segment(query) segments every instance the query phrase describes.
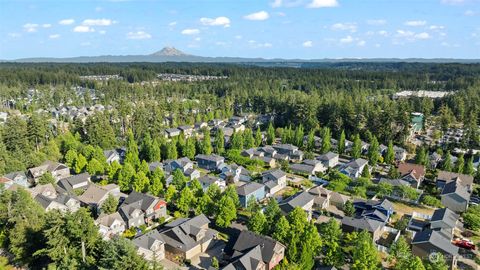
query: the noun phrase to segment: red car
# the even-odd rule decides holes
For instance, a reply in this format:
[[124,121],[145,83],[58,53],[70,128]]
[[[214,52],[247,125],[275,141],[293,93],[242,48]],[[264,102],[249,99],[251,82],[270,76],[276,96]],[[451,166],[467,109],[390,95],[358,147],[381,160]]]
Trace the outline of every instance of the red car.
[[467,240],[457,240],[453,242],[453,244],[459,247],[464,248],[470,250],[475,250],[476,248],[476,246],[474,244]]

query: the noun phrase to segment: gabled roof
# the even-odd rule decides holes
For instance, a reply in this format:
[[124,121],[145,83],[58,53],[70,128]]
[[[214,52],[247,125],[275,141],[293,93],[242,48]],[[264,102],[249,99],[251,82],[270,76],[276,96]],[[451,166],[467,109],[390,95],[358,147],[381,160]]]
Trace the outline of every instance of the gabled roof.
[[374,232],[384,226],[384,223],[380,221],[371,219],[366,217],[354,218],[356,217],[348,217],[346,216],[342,218],[342,225],[346,225],[347,226],[352,227],[358,230],[365,230],[369,232]]
[[293,171],[309,174],[313,174],[314,172],[315,167],[311,165],[303,164],[294,163],[290,165],[290,169]]
[[310,203],[314,200],[314,196],[306,191],[302,191],[284,201],[279,204],[279,206],[285,213],[289,213],[291,211],[296,207],[300,207],[302,208],[309,203]]
[[269,170],[262,173],[263,178],[264,177],[267,176],[271,176],[273,178],[278,180],[279,179],[286,176],[287,174],[281,170],[279,169],[272,169],[274,170]]
[[346,164],[346,167],[350,167],[356,169],[358,169],[368,164],[368,161],[362,158],[358,158],[358,159],[353,160]]
[[445,223],[448,227],[453,228],[455,227],[457,222],[459,218],[459,215],[447,208],[443,208],[439,209],[436,209],[433,214],[430,220],[432,222],[440,221]]
[[256,270],[258,269],[260,265],[264,265],[264,262],[262,260],[262,250],[260,245],[258,245],[251,249],[247,252],[236,257],[232,258],[232,262],[223,268],[221,269],[224,270]]
[[200,183],[204,183],[209,185],[218,182],[216,181],[220,181],[223,180],[218,177],[213,176],[209,175],[205,175],[203,176],[197,179]]
[[235,241],[231,252],[235,252],[246,253],[255,247],[259,246],[261,250],[261,257],[263,262],[268,263],[271,261],[276,251],[280,249],[285,249],[285,246],[281,243],[267,236],[259,235],[254,233],[250,231],[244,230],[239,235],[234,241]]
[[132,191],[125,200],[122,205],[128,205],[135,208],[139,209],[145,212],[147,210],[159,199],[155,197],[147,194],[141,193],[134,191]]
[[[451,243],[450,239],[443,236],[440,232],[432,230],[426,230],[419,232],[417,232],[412,240],[412,245],[416,244],[425,243],[429,243],[438,249],[443,251],[448,254],[453,255],[458,255],[459,248]],[[428,250],[429,254],[432,250]]]
[[125,223],[120,214],[118,213],[120,212],[116,212],[108,215],[100,216],[96,221],[97,224],[100,224],[104,226],[109,227],[117,220],[124,224],[126,224]]
[[438,172],[437,181],[453,182],[452,181],[456,182],[456,181],[460,180],[461,184],[464,185],[472,185],[474,180],[473,176],[457,173],[445,171],[440,171]]
[[133,244],[138,247],[140,247],[147,250],[150,250],[153,245],[157,242],[164,244],[160,234],[157,230],[153,230],[151,231],[146,233],[132,240]]
[[73,186],[84,183],[88,183],[90,179],[90,177],[89,173],[85,172],[77,175],[73,175],[62,179],[58,181],[58,186],[64,189],[69,192],[73,189]]
[[101,186],[94,184],[90,184],[89,186],[82,195],[78,196],[79,200],[86,204],[93,204],[91,203],[97,204],[107,195],[114,186],[109,185],[105,186]]
[[26,177],[25,173],[23,171],[20,171],[16,172],[12,172],[5,175],[3,176],[8,179],[13,180],[18,177],[19,177],[19,176],[23,178]]
[[311,194],[317,196],[322,196],[320,195],[324,194],[328,195],[332,193],[333,192],[327,189],[322,186],[317,186],[315,187],[314,187],[307,191]]
[[258,190],[264,188],[264,185],[254,182],[250,182],[246,184],[237,188],[236,190],[238,195],[246,196],[249,195]]
[[317,157],[318,160],[324,161],[328,161],[335,158],[339,156],[338,154],[332,152],[328,152],[328,153],[323,154]]
[[471,200],[470,199],[470,194],[467,187],[455,181],[451,181],[451,182],[446,183],[442,191],[441,195],[456,194],[467,201]]
[[425,175],[425,166],[417,164],[409,163],[402,163],[398,165],[398,170],[401,176],[403,177],[408,175],[412,175],[417,181],[424,177]]
[[215,162],[224,161],[225,159],[224,157],[214,154],[208,155],[200,154],[196,156],[195,157],[196,160],[201,159]]

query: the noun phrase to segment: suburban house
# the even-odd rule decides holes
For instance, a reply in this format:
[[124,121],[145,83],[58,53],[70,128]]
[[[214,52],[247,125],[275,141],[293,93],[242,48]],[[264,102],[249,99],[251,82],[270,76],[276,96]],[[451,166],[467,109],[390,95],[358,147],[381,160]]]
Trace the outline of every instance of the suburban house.
[[351,178],[355,179],[361,176],[362,173],[364,168],[365,168],[368,163],[368,161],[364,159],[360,158],[353,160],[343,166],[340,170],[340,172],[350,177]]
[[198,132],[205,128],[208,128],[208,123],[204,122],[199,122],[194,124],[194,129]]
[[215,243],[212,242],[216,239],[218,232],[209,228],[210,220],[204,215],[202,214],[192,218],[180,218],[166,225],[163,229],[159,231],[159,239],[161,239],[165,245],[165,257],[170,260],[174,261],[180,259],[190,259],[199,254],[206,251]]
[[[22,171],[18,171],[20,172],[14,172],[4,175],[3,178],[7,179],[11,184],[15,184],[21,186],[25,188],[27,188],[30,186],[30,182],[29,184],[26,174]],[[5,187],[8,188],[8,186]]]
[[264,199],[266,195],[265,186],[265,185],[254,182],[250,182],[236,188],[236,191],[239,197],[240,205],[246,209],[249,198],[253,196],[258,201],[260,201]]
[[341,223],[342,230],[346,233],[356,232],[360,232],[364,230],[368,232],[372,235],[373,241],[375,242],[380,238],[383,233],[385,223],[381,221],[376,220],[365,217],[350,217],[346,216],[342,218]]
[[319,172],[324,172],[327,170],[327,166],[326,168],[321,161],[317,160],[304,160],[301,164],[297,163],[292,164],[290,165],[290,169],[294,172],[299,174],[310,175],[314,175]]
[[429,162],[431,169],[435,169],[440,163],[442,159],[441,154],[440,156],[437,152],[433,152],[433,153],[429,155]]
[[53,177],[57,180],[70,176],[70,169],[64,164],[56,162],[50,161],[46,161],[37,167],[30,168],[27,173],[28,177],[32,179],[34,183],[37,183],[39,178],[44,174],[48,172],[52,174]]
[[330,193],[330,205],[332,205],[338,208],[339,209],[343,209],[344,206],[347,201],[350,200],[350,197],[346,195],[342,194],[334,191]]
[[448,264],[455,266],[459,249],[459,248],[451,243],[451,239],[444,237],[440,231],[428,229],[423,231],[416,233],[411,242],[413,255],[418,256],[422,258],[428,258],[433,252],[442,253]]
[[145,259],[149,261],[159,261],[165,259],[165,244],[160,234],[157,230],[152,230],[144,234],[133,239],[132,242],[137,249],[137,253]]
[[308,193],[314,196],[314,202],[313,207],[317,209],[325,209],[330,206],[331,194],[333,192],[327,189],[322,186],[317,186],[308,190]]
[[288,215],[294,208],[299,207],[305,211],[309,220],[311,219],[314,202],[315,197],[313,195],[306,191],[302,191],[294,195],[279,203],[279,206],[282,211],[283,215]]
[[281,170],[279,169],[272,169],[274,170],[265,171],[262,175],[262,182],[265,186],[266,188],[266,192],[271,195],[272,195],[281,190],[287,186],[287,174]]
[[164,200],[147,194],[132,191],[124,201],[119,208],[119,212],[126,223],[128,228],[135,226],[139,226],[144,224],[148,224],[155,219],[158,219],[167,215],[166,209],[167,205]]
[[53,184],[50,183],[48,184],[41,185],[39,184],[31,188],[27,189],[27,191],[31,194],[32,198],[36,197],[39,194],[41,194],[45,196],[53,199],[54,198],[57,196],[57,192],[55,186],[54,188]]
[[286,247],[281,243],[267,236],[259,235],[253,232],[244,229],[236,238],[231,237],[225,249],[225,256],[231,263],[224,269],[261,269],[270,270],[279,264],[284,257]]
[[96,219],[95,224],[99,227],[99,231],[102,236],[103,239],[108,240],[106,239],[111,239],[113,236],[122,234],[126,229],[126,223],[118,212],[117,212],[107,215],[101,215]]
[[163,163],[156,161],[154,162],[152,162],[148,164],[149,170],[151,172],[155,171],[158,168],[162,170],[163,172],[163,167],[164,167]]
[[335,153],[331,152],[328,152],[317,157],[318,160],[322,162],[325,167],[329,168],[333,168],[339,164],[339,155]]
[[209,175],[205,175],[197,179],[200,183],[204,192],[206,192],[209,187],[213,184],[215,184],[223,191],[226,187],[226,182],[222,179],[218,177]]
[[80,208],[80,202],[74,198],[68,195],[63,194],[59,194],[53,197],[49,196],[46,196],[42,194],[37,194],[34,198],[47,212],[51,210],[58,210],[62,212],[68,212],[66,211],[75,212]]
[[183,126],[179,126],[178,129],[182,132],[185,137],[190,137],[193,133],[193,127],[191,126],[185,125]]
[[400,174],[400,178],[405,181],[409,182],[411,187],[416,188],[418,188],[423,180],[424,180],[426,169],[425,171],[425,166],[417,164],[409,163],[400,163],[398,166],[398,171]]
[[459,215],[447,208],[441,208],[435,210],[430,220],[430,229],[439,231],[446,234],[450,240],[453,238],[455,228],[459,225]]
[[125,149],[110,149],[112,150],[107,150],[103,151],[104,156],[106,159],[107,163],[111,164],[111,163],[115,161],[121,164],[123,161],[125,157]]
[[68,193],[72,193],[75,191],[73,190],[81,189],[85,190],[88,186],[90,183],[90,177],[89,173],[82,173],[80,174],[74,175],[61,179],[57,182],[57,186],[62,189],[64,190]]
[[110,194],[115,197],[118,198],[122,197],[119,186],[114,184],[110,184],[103,186],[91,183],[82,195],[78,196],[78,200],[85,206],[91,207],[98,212],[100,212],[103,202],[107,199]]
[[451,181],[446,184],[443,188],[441,194],[441,203],[446,207],[453,211],[458,213],[465,212],[468,207],[471,195],[469,186],[465,186],[459,181]]
[[199,167],[206,170],[212,171],[216,171],[223,162],[224,164],[225,158],[223,157],[215,154],[207,155],[200,154],[195,157],[195,159]]
[[366,217],[370,219],[377,220],[384,223],[388,222],[389,218],[393,214],[394,210],[392,203],[386,199],[383,199],[379,201],[372,200],[368,200],[356,199],[353,204],[355,208],[357,217]]
[[290,144],[275,144],[271,146],[277,151],[278,155],[279,154],[288,156],[289,159],[295,161],[300,161],[303,159],[303,155],[304,155],[302,151],[300,151],[298,147]]
[[251,179],[250,172],[242,166],[240,166],[236,164],[228,164],[224,163],[219,166],[219,170],[221,171],[219,177],[224,180],[228,183],[231,183],[241,181],[247,182],[251,181]]
[[178,169],[184,173],[184,174],[188,171],[186,170],[192,169],[193,171],[194,164],[188,157],[184,157],[175,160],[171,160],[165,161],[165,171],[171,173],[177,169]]
[[405,161],[407,157],[407,153],[406,149],[397,146],[393,146],[393,149],[395,153],[395,160],[400,162]]
[[439,171],[436,180],[436,184],[438,188],[442,189],[447,183],[454,182],[459,182],[463,185],[468,186],[472,186],[474,181],[474,180],[473,176],[457,173],[445,171]]
[[[263,151],[263,147],[259,147],[261,148],[252,148],[245,150],[244,149],[241,153],[242,156],[248,157],[252,159],[257,159],[261,160],[267,164],[270,168],[274,168],[276,165],[276,159],[272,157],[275,155],[273,155]],[[271,149],[273,153],[277,153],[275,152],[277,151],[270,147],[266,149]]]
[[170,138],[175,137],[180,135],[181,131],[179,129],[175,128],[169,128],[165,130],[165,136],[166,138]]

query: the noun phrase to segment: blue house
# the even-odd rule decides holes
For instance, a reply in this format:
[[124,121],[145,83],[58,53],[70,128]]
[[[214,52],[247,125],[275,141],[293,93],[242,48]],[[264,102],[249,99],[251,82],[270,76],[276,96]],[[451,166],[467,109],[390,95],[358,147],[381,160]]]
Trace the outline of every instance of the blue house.
[[377,220],[383,222],[387,222],[394,211],[393,204],[386,199],[378,201],[372,200],[364,201],[366,200],[358,200],[353,203],[356,210],[356,215],[359,217],[365,217],[370,219]]
[[248,200],[251,196],[255,197],[257,201],[263,200],[265,198],[266,194],[265,190],[265,186],[262,184],[254,182],[250,182],[246,184],[237,188],[236,190],[239,197],[239,200],[242,207],[246,208]]

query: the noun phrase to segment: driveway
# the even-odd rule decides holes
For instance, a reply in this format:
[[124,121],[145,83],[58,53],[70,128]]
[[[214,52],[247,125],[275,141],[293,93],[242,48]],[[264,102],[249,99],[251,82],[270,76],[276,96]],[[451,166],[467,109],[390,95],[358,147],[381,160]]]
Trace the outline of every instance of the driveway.
[[223,250],[225,247],[226,243],[223,241],[218,241],[218,240],[214,242],[212,247],[204,253],[202,253],[196,256],[191,259],[191,265],[190,269],[208,269],[211,265],[212,258],[215,257],[220,261],[221,261]]

